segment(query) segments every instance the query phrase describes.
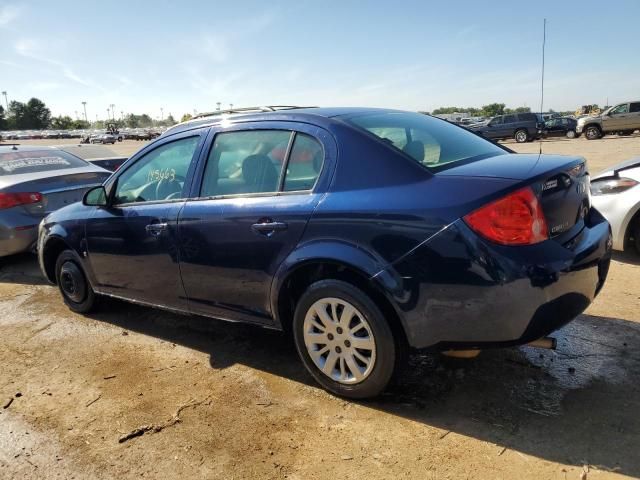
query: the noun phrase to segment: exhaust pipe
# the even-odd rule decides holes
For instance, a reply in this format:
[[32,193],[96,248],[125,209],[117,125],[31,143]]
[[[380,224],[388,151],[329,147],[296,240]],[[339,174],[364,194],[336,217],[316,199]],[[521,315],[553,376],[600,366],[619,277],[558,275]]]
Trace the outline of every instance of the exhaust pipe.
[[556,338],[550,337],[542,337],[525,345],[537,348],[542,348],[546,349],[555,350],[557,345],[557,341]]

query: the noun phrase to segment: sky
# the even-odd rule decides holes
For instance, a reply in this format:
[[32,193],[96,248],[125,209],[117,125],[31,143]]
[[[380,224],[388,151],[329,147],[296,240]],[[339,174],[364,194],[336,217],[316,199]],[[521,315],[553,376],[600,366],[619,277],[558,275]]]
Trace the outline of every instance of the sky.
[[116,117],[130,113],[147,113],[154,117],[215,110],[216,102],[237,107],[263,105],[373,106],[429,111],[440,106],[480,106],[494,102],[506,103],[508,107],[527,106],[539,111],[543,17],[547,19],[545,91],[544,109],[573,110],[580,105],[610,103],[640,98],[640,57],[636,40],[640,23],[640,0],[518,2],[500,1],[303,0],[291,1],[134,1],[0,0],[0,91],[6,91],[10,101],[38,97],[50,107],[54,115],[82,116],[82,101],[86,101],[89,120],[106,118],[108,105],[115,104]]

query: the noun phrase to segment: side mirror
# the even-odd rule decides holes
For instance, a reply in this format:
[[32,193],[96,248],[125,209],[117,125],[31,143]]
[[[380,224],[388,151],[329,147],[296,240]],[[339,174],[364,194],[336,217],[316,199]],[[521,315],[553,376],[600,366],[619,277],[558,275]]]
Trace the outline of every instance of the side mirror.
[[104,186],[98,186],[91,189],[86,192],[83,198],[83,205],[88,206],[94,206],[103,207],[107,206],[107,198],[106,191]]

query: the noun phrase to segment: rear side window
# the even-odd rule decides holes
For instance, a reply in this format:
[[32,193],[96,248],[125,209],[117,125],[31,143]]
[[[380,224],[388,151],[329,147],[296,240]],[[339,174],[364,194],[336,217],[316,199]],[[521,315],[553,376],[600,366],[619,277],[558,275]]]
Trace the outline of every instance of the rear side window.
[[630,103],[630,112],[635,113],[640,112],[640,102]]
[[80,168],[90,166],[87,162],[65,152],[53,150],[43,150],[41,151],[12,151],[5,153],[0,153],[0,176],[14,175],[54,171],[72,168]]
[[[506,153],[505,150],[485,140],[463,128],[458,127],[442,120],[418,113],[389,112],[383,113],[366,114],[354,117],[346,121],[384,141],[393,147],[407,155],[425,167],[437,170],[445,168],[457,162],[473,160]],[[396,131],[398,136],[395,142],[389,142],[389,136],[382,136],[381,132]],[[400,131],[404,132],[404,137],[400,138]]]
[[299,191],[312,189],[322,168],[324,158],[324,154],[322,146],[315,138],[305,134],[297,133],[290,154],[285,175],[284,187],[284,191]]
[[505,124],[509,123],[513,123],[517,120],[516,119],[515,115],[508,115],[506,116],[505,116],[503,121]]
[[536,121],[537,119],[537,117],[532,113],[521,113],[517,115],[519,121]]
[[280,177],[285,155],[293,132],[277,130],[253,130],[249,131],[227,132],[217,134],[206,165],[201,193],[202,197],[255,193],[265,193],[278,191]]

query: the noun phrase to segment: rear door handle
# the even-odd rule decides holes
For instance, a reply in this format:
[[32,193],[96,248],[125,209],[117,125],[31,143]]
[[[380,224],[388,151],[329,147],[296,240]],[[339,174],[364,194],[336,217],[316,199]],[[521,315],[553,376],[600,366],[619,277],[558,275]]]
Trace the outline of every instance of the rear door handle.
[[271,219],[267,219],[267,220],[256,223],[251,226],[252,230],[257,233],[264,235],[268,237],[272,236],[275,232],[285,230],[289,227],[287,224],[283,222],[272,221]]
[[168,224],[166,223],[158,223],[154,224],[150,224],[145,227],[145,230],[151,235],[156,237],[162,234],[162,232],[167,230],[168,228]]

